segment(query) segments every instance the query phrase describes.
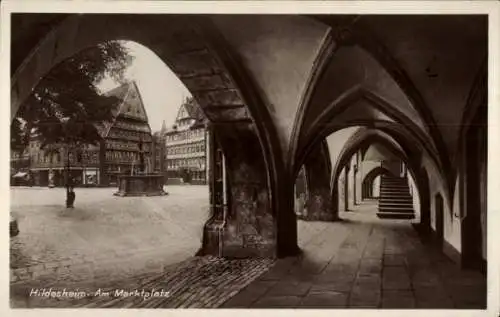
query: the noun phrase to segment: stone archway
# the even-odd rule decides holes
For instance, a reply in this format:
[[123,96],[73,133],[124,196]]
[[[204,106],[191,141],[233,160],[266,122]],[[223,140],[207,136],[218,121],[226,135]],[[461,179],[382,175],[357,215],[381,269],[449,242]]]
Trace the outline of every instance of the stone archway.
[[[267,110],[244,70],[240,66],[237,57],[229,50],[211,23],[203,16],[127,15],[88,14],[84,15],[69,15],[53,25],[52,29],[42,36],[35,47],[28,54],[12,76],[11,91],[11,113],[13,117],[40,79],[58,64],[82,50],[108,40],[127,40],[139,43],[155,52],[178,77],[197,100],[212,126],[215,134],[227,160],[227,172],[230,183],[230,210],[224,217],[225,227],[217,233],[219,246],[216,255],[231,256],[274,256],[279,253],[278,240],[277,218],[282,198],[278,191],[279,174],[282,168],[280,152],[271,145],[276,143],[276,135]],[[289,234],[286,239],[280,239],[282,249],[293,249],[297,239],[289,239]],[[221,212],[212,205],[212,212]],[[210,236],[211,230],[203,236]],[[235,144],[245,144],[237,148]]]
[[415,180],[415,175],[414,171],[416,170],[417,162],[407,157],[403,149],[396,147],[396,145],[387,139],[378,135],[374,135],[361,131],[358,135],[354,134],[346,143],[333,169],[331,182],[332,196],[332,207],[334,211],[334,214],[338,214],[339,187],[338,182],[341,172],[344,171],[348,172],[349,163],[353,154],[373,143],[379,143],[383,145],[410,168],[407,169]]
[[362,198],[365,199],[371,199],[376,198],[378,197],[373,197],[373,188],[375,179],[379,176],[386,174],[391,174],[391,172],[387,169],[379,166],[373,169],[369,172],[366,175],[362,182]]
[[326,140],[324,140],[316,145],[308,155],[306,160],[304,163],[305,175],[307,186],[305,215],[304,213],[300,218],[305,220],[320,221],[332,221],[336,219],[335,215],[331,211],[331,193],[330,186],[331,164],[330,157]]

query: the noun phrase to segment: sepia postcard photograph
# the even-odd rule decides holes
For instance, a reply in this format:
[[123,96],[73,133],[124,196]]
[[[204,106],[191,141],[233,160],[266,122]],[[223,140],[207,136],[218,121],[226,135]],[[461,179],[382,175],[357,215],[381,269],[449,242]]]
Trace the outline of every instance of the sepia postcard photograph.
[[2,89],[3,149],[2,197],[4,221],[2,316],[32,314],[81,313],[108,316],[116,309],[164,314],[169,309],[188,314],[299,314],[309,315],[414,313],[471,316],[499,316],[497,235],[500,185],[495,152],[500,149],[499,100],[499,2],[422,1],[355,2],[257,1],[40,1],[3,1],[1,21]]

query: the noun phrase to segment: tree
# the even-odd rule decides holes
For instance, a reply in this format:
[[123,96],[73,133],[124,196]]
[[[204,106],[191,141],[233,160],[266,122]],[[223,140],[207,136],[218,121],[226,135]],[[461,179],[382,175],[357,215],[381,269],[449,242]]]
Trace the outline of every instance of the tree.
[[[104,123],[112,120],[113,112],[121,101],[118,97],[105,95],[99,90],[98,85],[104,78],[109,77],[119,82],[123,82],[125,69],[132,62],[132,57],[120,41],[109,41],[83,51],[57,65],[38,84],[18,112],[18,117],[25,122],[24,133],[30,137],[35,137],[40,140],[42,150],[51,144],[66,147],[67,168],[67,177],[66,186],[69,192],[69,174],[70,166],[69,153],[82,151],[82,146],[91,144],[97,145],[101,139],[98,128],[102,127]],[[12,143],[16,144],[18,137],[13,137]]]
[[42,148],[48,144],[61,143],[72,143],[95,144],[99,141],[100,137],[95,125],[112,119],[112,111],[121,100],[114,96],[108,96],[101,93],[96,85],[107,76],[111,76],[115,80],[122,81],[125,68],[129,65],[131,58],[126,49],[120,42],[110,41],[85,50],[61,63],[54,68],[41,80],[17,115],[27,122],[26,130],[35,132],[42,142]]
[[15,118],[12,123],[11,126],[11,141],[10,143],[11,151],[14,151],[23,152],[26,146],[24,138],[24,129],[23,124],[19,119]]

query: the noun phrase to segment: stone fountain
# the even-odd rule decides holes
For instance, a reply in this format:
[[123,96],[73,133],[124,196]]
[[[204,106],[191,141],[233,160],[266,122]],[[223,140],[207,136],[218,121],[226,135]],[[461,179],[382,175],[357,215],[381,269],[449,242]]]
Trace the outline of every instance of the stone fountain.
[[123,175],[119,177],[118,186],[118,192],[114,193],[115,196],[125,197],[126,196],[160,196],[167,195],[163,188],[165,183],[163,175],[153,174],[147,173],[145,170],[143,144],[141,139],[139,142],[139,157],[140,161],[139,166],[139,173],[135,174],[132,169],[131,175]]

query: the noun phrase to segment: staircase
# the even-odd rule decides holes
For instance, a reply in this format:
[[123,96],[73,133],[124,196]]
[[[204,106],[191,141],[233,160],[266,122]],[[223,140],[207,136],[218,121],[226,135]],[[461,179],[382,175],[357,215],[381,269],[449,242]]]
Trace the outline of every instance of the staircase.
[[381,177],[380,188],[379,205],[377,215],[379,218],[390,219],[412,219],[415,217],[413,207],[413,200],[408,187],[407,178],[384,175]]

